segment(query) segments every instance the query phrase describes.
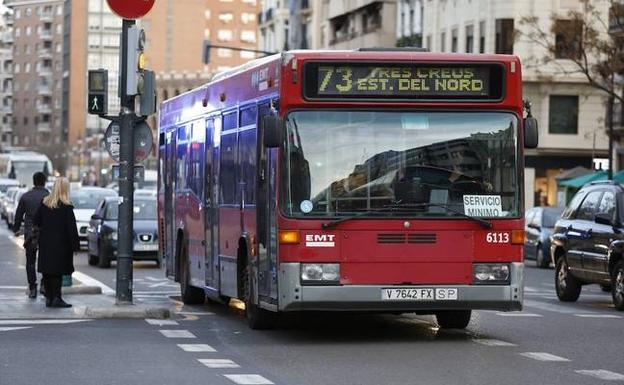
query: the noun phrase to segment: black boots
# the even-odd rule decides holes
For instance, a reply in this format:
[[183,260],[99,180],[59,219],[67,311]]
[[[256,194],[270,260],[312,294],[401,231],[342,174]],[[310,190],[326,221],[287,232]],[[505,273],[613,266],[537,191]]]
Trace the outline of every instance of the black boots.
[[56,297],[52,299],[46,299],[46,307],[59,308],[67,308],[72,307],[72,305],[65,302],[62,298],[58,297]]
[[31,299],[35,299],[37,296],[37,285],[35,284],[36,285],[31,285],[29,288],[29,292],[28,297]]

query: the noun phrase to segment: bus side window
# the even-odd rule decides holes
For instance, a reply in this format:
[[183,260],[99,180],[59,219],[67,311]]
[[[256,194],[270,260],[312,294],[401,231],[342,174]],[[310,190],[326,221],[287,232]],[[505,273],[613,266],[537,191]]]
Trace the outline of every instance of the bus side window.
[[[256,128],[257,108],[255,105],[241,109],[240,114],[240,128],[245,127],[246,129],[239,133],[239,155],[241,174],[241,182],[244,183],[244,199],[246,204],[256,204],[255,190],[256,174],[256,138],[257,132]],[[251,126],[255,126],[252,128],[247,128]]]
[[223,125],[220,149],[220,156],[221,160],[220,165],[220,204],[237,204],[236,194],[237,181],[238,179],[237,174],[237,132],[232,130],[237,129],[237,113],[235,112],[223,115]]
[[176,187],[178,190],[187,188],[187,177],[186,179],[187,171],[188,139],[187,134],[187,126],[182,127],[178,128],[177,147],[177,183]]

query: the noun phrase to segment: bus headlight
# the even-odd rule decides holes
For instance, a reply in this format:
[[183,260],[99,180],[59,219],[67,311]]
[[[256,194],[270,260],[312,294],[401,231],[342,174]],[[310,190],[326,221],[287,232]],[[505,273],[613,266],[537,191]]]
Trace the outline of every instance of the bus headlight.
[[340,279],[340,264],[329,264],[305,263],[301,265],[301,279],[302,283],[338,283]]
[[504,284],[509,283],[510,273],[509,264],[473,264],[473,283],[478,284]]

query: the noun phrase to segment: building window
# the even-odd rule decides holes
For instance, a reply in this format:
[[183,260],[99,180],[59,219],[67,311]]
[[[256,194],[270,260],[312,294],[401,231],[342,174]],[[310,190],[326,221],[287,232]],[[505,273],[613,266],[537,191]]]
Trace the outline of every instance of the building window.
[[28,26],[27,25],[25,32],[26,32],[26,36],[30,36],[32,32],[32,27]]
[[446,34],[447,33],[443,32],[441,34],[440,50],[441,52],[445,52],[446,50]]
[[465,45],[466,45],[465,49],[467,53],[470,53],[474,52],[473,45],[474,47],[474,27],[471,25],[467,26],[466,27],[466,36]]
[[458,31],[457,29],[453,29],[451,32],[451,51],[453,52],[457,52],[458,50]]
[[255,53],[250,51],[240,51],[240,55],[241,59],[255,59]]
[[234,17],[232,12],[221,12],[219,15],[219,20],[224,23],[228,23],[232,21]]
[[252,22],[256,19],[256,15],[254,13],[244,12],[242,13],[241,14],[241,20],[243,24],[247,24]]
[[549,102],[549,133],[554,134],[578,134],[578,123],[579,103],[578,96],[558,95],[551,95]]
[[222,42],[224,42],[231,41],[233,38],[233,32],[232,30],[228,30],[220,29],[217,34],[217,39]]
[[431,45],[431,41],[432,39],[431,35],[427,35],[426,38],[425,43],[426,41],[426,45],[425,49],[426,47],[429,51],[430,50],[432,49]]
[[582,24],[579,22],[571,20],[556,20],[554,28],[555,36],[555,58],[560,59],[577,59],[580,55],[580,48],[582,33]]
[[240,37],[241,41],[248,43],[254,43],[256,42],[256,38],[255,31],[251,30],[243,30],[242,32],[241,30],[241,35]]
[[496,31],[495,54],[513,54],[514,32],[514,19],[496,19]]
[[206,20],[210,20],[211,16],[211,11],[212,10],[209,9],[205,10],[205,18]]
[[485,40],[486,28],[485,23],[486,22],[482,21],[479,24],[479,53],[485,53]]
[[217,56],[224,58],[228,58],[232,57],[232,50],[224,48],[221,48],[217,49]]

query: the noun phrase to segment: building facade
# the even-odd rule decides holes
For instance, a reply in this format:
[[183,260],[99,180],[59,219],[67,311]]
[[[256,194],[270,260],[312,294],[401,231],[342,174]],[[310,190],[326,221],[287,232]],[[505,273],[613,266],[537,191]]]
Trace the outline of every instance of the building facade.
[[0,36],[0,131],[0,149],[12,146],[12,124],[13,116],[12,114],[13,96],[13,13],[8,9],[4,9],[0,6]]
[[543,64],[542,59],[549,55],[547,50],[528,38],[528,27],[520,22],[523,16],[537,16],[543,31],[550,31],[552,14],[561,15],[562,21],[569,10],[580,10],[581,2],[577,0],[562,0],[558,2],[544,2],[537,0],[520,1],[486,0],[458,0],[453,2],[442,0],[426,0],[424,4],[424,46],[433,52],[497,53],[518,55],[523,63],[524,98],[532,102],[532,113],[539,120],[539,148],[525,151],[525,180],[526,206],[566,204],[558,201],[556,175],[575,166],[583,166],[590,169],[607,157],[608,141],[604,125],[605,110],[603,94],[588,85],[582,75],[570,74],[562,75],[561,68],[572,69],[568,59],[556,57],[548,64]]
[[279,52],[290,49],[290,5],[288,0],[261,0],[261,6],[257,16],[259,31],[259,49],[268,52]]
[[63,1],[55,0],[6,0],[5,5],[11,8],[14,16],[13,35],[13,99],[12,138],[14,146],[31,148],[47,154],[55,165],[62,163],[61,154],[65,152],[63,140],[64,135],[61,123],[63,62]]
[[422,24],[423,4],[422,0],[397,0],[397,31],[396,35],[397,41],[397,45],[404,46],[422,47]]

